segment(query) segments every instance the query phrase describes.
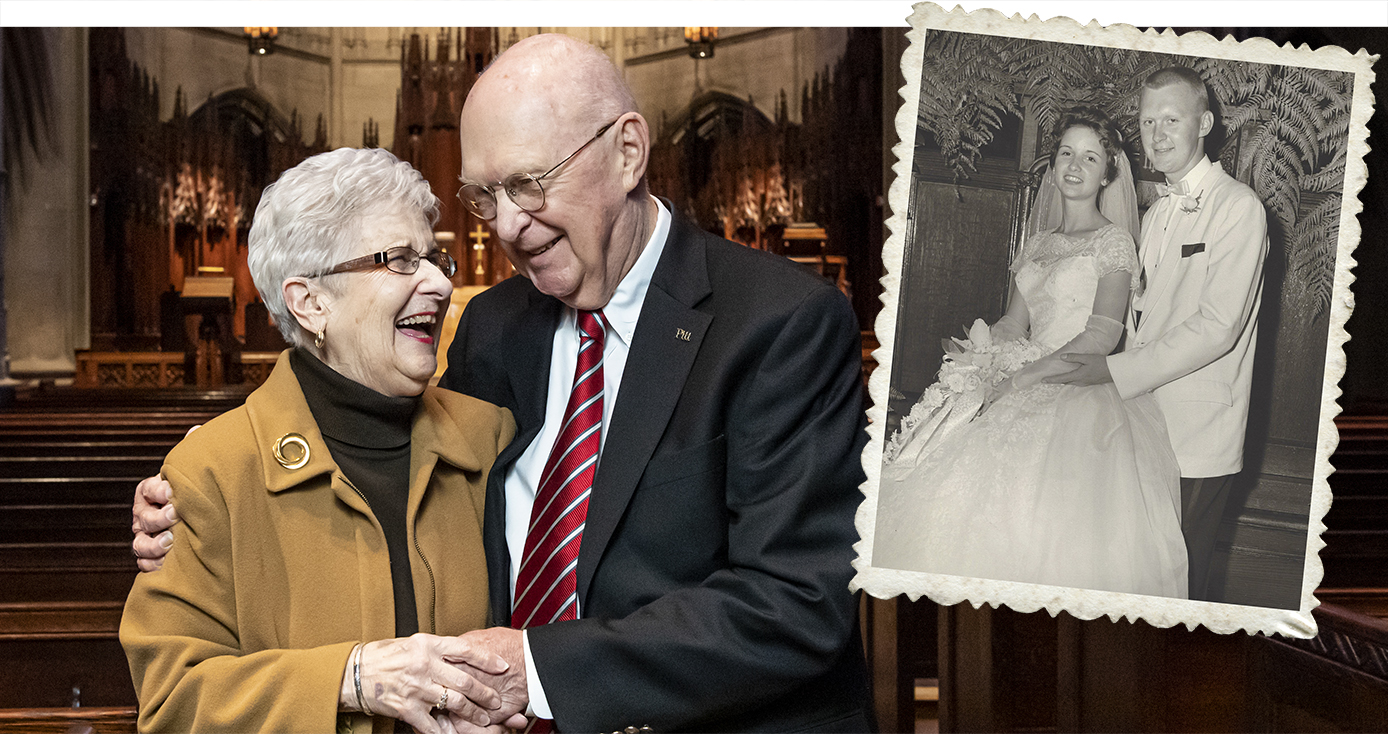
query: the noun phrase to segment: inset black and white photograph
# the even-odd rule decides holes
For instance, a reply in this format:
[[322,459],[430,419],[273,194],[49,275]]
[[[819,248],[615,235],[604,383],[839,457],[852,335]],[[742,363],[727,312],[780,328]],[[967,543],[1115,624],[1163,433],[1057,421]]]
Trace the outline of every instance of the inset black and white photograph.
[[922,3],[912,18],[889,226],[883,261],[889,271],[872,392],[869,491],[860,511],[856,586],[882,598],[904,593],[949,605],[961,601],[1116,618],[1311,637],[1323,526],[1338,379],[1343,373],[1350,259],[1355,245],[1372,74],[1368,54],[1152,31],[943,10]]

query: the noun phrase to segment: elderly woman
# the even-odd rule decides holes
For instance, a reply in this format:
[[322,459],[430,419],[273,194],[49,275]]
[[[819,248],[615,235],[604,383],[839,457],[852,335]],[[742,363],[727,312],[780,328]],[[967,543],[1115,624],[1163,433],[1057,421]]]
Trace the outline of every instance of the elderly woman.
[[163,569],[138,577],[125,606],[120,632],[140,702],[140,730],[315,731],[389,729],[392,717],[427,732],[449,728],[447,716],[487,724],[502,699],[452,663],[466,663],[492,675],[506,670],[503,660],[452,637],[485,625],[488,587],[481,540],[485,484],[496,455],[514,434],[514,421],[504,409],[427,385],[436,367],[436,339],[452,292],[453,259],[435,247],[431,230],[438,202],[418,172],[385,151],[342,149],[308,158],[265,190],[250,231],[248,261],[256,286],[292,348],[281,355],[269,379],[245,403],[187,436],[169,455],[162,472],[174,489],[183,526]]

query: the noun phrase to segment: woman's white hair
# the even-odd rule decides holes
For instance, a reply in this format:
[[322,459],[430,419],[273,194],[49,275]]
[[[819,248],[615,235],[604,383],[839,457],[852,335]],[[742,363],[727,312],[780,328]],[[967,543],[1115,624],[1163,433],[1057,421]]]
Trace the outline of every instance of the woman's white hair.
[[431,226],[437,221],[439,201],[420,173],[385,150],[343,148],[309,157],[284,173],[263,192],[248,235],[248,265],[253,281],[282,335],[292,344],[304,346],[311,337],[286,307],[281,286],[287,278],[318,276],[356,253],[362,221],[366,217],[399,210],[414,211],[427,218]]

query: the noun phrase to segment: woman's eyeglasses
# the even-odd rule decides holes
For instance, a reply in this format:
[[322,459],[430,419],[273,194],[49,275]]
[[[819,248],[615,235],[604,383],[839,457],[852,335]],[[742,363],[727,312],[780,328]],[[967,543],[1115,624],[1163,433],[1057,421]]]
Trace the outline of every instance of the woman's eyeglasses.
[[445,277],[451,278],[456,272],[456,260],[440,249],[421,255],[411,247],[400,246],[340,263],[320,275],[327,275],[347,272],[371,270],[383,266],[392,272],[407,275],[416,273],[422,260],[427,260],[440,270]]

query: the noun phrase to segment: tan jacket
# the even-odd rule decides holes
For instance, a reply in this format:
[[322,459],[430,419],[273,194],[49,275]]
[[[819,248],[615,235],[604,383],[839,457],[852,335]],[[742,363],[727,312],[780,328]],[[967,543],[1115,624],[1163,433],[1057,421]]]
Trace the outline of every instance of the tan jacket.
[[[162,570],[139,575],[127,600],[120,631],[140,703],[140,731],[330,731],[346,727],[365,731],[370,723],[364,715],[338,717],[339,688],[350,651],[356,643],[394,636],[393,592],[385,537],[370,508],[335,465],[309,410],[285,352],[265,384],[249,396],[245,405],[214,419],[180,443],[168,457],[162,471],[171,484],[182,523],[174,529],[174,545]],[[496,455],[513,438],[514,424],[509,411],[456,393],[431,388],[425,391],[413,428],[407,522],[420,631],[453,636],[485,625],[488,605],[482,529],[486,480]],[[277,460],[273,448],[288,433],[300,433],[310,449],[307,464],[292,471]],[[389,722],[378,719],[375,729],[389,730]]]

